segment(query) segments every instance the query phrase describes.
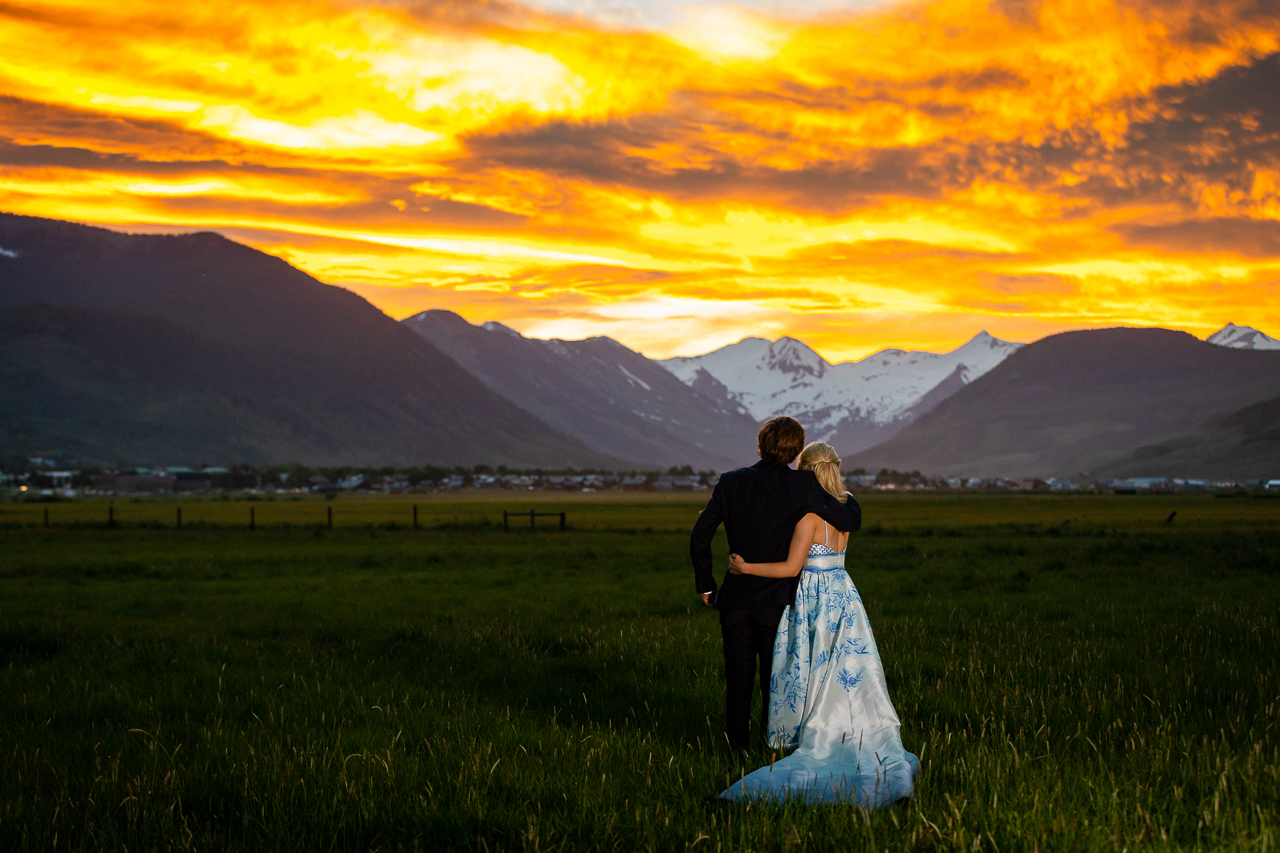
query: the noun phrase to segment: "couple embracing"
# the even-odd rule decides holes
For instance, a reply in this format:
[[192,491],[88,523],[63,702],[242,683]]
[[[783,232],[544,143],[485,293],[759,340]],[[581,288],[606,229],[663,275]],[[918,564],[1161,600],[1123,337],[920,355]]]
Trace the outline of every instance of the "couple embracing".
[[[758,434],[759,463],[723,475],[692,531],[691,550],[697,588],[705,603],[719,611],[726,673],[726,735],[731,748],[750,749],[749,731],[755,676],[759,673],[763,707],[758,738],[774,749],[794,751],[733,783],[721,799],[791,799],[814,803],[848,802],[872,809],[912,795],[917,759],[901,745],[899,720],[888,695],[884,671],[861,598],[844,567],[848,535],[861,527],[861,507],[842,487],[838,457],[831,446],[818,442],[805,446],[804,428],[791,417],[777,417],[766,422]],[[711,542],[720,523],[725,523],[731,554],[728,574],[718,588],[712,572]]]

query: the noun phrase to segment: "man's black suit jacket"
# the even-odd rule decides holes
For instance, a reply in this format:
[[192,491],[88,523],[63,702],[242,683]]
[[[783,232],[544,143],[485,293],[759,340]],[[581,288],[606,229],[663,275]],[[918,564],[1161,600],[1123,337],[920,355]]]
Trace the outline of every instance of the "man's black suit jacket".
[[[706,593],[717,589],[712,568],[711,544],[720,523],[725,523],[730,552],[740,554],[747,563],[785,562],[795,525],[809,512],[816,513],[839,530],[854,532],[861,527],[861,509],[851,495],[845,504],[823,489],[812,472],[762,462],[723,474],[693,529],[690,546],[698,593]],[[715,599],[716,609],[745,609],[789,604],[793,601],[798,578],[777,579],[727,573]]]

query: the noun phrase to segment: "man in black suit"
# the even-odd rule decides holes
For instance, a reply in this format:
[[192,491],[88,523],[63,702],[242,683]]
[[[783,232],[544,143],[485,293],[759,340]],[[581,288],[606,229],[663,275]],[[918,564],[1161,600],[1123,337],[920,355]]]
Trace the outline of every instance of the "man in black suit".
[[840,531],[855,532],[861,527],[861,510],[851,495],[845,504],[822,488],[812,472],[793,470],[788,466],[800,455],[806,441],[802,425],[785,415],[765,422],[758,434],[759,463],[723,474],[694,527],[690,547],[697,589],[706,604],[720,611],[726,680],[726,732],[731,748],[747,750],[752,689],[758,667],[763,705],[759,740],[763,741],[767,725],[771,659],[776,632],[785,607],[793,601],[798,579],[726,574],[723,584],[717,588],[712,570],[711,544],[718,525],[725,522],[730,552],[740,554],[747,563],[785,562],[794,527],[806,513],[814,512]]

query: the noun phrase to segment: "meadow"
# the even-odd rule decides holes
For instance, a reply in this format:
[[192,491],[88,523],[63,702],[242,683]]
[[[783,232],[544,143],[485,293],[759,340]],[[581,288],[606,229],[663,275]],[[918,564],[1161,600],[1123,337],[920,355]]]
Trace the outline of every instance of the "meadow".
[[[883,811],[787,806],[714,807],[707,799],[770,756],[733,757],[723,743],[719,625],[694,596],[686,535],[705,496],[496,494],[481,499],[115,500],[109,528],[106,501],[0,505],[0,849],[389,850],[975,850],[1272,849],[1280,839],[1280,500],[1246,496],[866,495],[864,530],[852,540],[847,565],[866,602],[903,726],[903,743],[922,759],[915,800]],[[567,512],[567,530],[548,518],[502,530],[501,511]]]

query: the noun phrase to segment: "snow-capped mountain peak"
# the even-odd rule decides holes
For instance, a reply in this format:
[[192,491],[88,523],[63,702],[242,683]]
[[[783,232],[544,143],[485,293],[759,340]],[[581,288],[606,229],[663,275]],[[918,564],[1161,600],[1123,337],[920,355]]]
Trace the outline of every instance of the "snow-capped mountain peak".
[[821,379],[829,365],[820,355],[807,345],[800,341],[789,337],[783,337],[768,348],[767,368],[757,364],[758,369],[776,370],[794,376],[797,380],[802,376],[808,376],[817,379]]
[[670,358],[659,363],[697,391],[708,387],[740,405],[758,421],[780,414],[792,415],[804,424],[811,438],[832,441],[840,451],[856,450],[886,438],[968,382],[977,379],[1023,345],[996,339],[984,331],[956,350],[942,354],[886,348],[858,361],[831,364],[803,342],[786,336],[774,342],[752,337],[702,356]]
[[1233,323],[1227,323],[1222,329],[1206,338],[1206,342],[1230,348],[1241,349],[1271,350],[1280,349],[1280,340],[1275,339],[1254,328],[1247,326],[1238,326]]
[[970,341],[963,345],[960,349],[979,349],[984,347],[990,349],[999,348],[1008,344],[990,335],[987,331],[983,330],[973,337]]

